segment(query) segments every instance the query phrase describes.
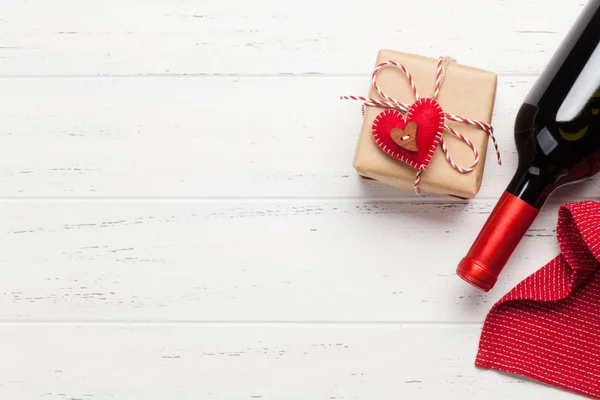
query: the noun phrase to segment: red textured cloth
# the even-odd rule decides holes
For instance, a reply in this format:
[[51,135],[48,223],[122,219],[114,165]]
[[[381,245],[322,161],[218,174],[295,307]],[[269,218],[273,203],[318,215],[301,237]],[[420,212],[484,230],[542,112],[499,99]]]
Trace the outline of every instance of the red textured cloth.
[[562,206],[559,212],[557,235],[562,253],[541,269],[519,284],[496,304],[489,313],[484,325],[476,361],[477,366],[521,375],[596,399],[600,399],[600,202],[585,201]]

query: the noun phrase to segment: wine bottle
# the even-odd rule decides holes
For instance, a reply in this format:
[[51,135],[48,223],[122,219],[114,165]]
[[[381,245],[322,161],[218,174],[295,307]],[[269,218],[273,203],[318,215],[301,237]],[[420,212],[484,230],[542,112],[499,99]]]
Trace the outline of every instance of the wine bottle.
[[494,286],[501,271],[551,193],[559,187],[586,179],[600,170],[600,0],[591,0],[526,98],[518,113],[515,124],[515,141],[519,156],[518,168],[512,180],[498,202],[465,258],[458,264],[457,275],[486,293]]

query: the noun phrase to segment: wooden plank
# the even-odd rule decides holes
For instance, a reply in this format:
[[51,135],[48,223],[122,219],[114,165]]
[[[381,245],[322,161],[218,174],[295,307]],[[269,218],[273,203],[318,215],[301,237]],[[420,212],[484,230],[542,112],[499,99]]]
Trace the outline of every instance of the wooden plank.
[[473,365],[480,326],[397,326],[231,325],[132,325],[58,324],[0,325],[0,394],[6,399],[88,399],[93,400],[118,398],[137,399],[284,399],[387,399],[391,398],[426,399],[469,399],[518,397],[532,399],[571,399],[574,395],[510,375],[476,369]]
[[[235,78],[207,79],[197,78],[81,79],[22,79],[0,80],[2,118],[0,122],[0,197],[257,197],[414,198],[414,194],[359,180],[351,165],[361,120],[359,103],[339,101],[339,94],[362,94],[368,89],[368,78]],[[516,167],[517,159],[512,137],[512,126],[518,108],[532,84],[533,77],[501,78],[494,121],[505,165],[497,166],[490,151],[480,198],[496,199],[509,181]],[[571,195],[572,187],[559,199],[566,200],[583,196],[598,196],[600,184],[597,179]]]
[[489,294],[480,293],[454,275],[456,265],[466,252],[493,207],[492,201],[475,201],[468,204],[301,200],[290,201],[26,201],[2,202],[0,217],[2,251],[0,255],[0,319],[4,321],[165,321],[383,321],[402,322],[419,321],[482,322],[493,303],[523,278],[536,270],[559,252],[554,231],[558,204],[551,204],[543,211],[509,263],[496,288]]
[[291,4],[273,0],[238,2],[233,6],[228,2],[184,0],[174,2],[167,0],[107,0],[100,2],[73,0],[52,1],[34,0],[26,2],[8,0],[0,19],[1,43],[0,76],[48,75],[231,74],[368,74],[380,48],[391,48],[433,56],[450,54],[462,62],[504,73],[539,73],[581,11],[585,2],[555,2],[549,8],[546,0],[524,0],[520,2],[463,0],[441,3],[437,0],[406,1],[380,0],[376,5],[360,0],[349,0],[324,3],[318,0],[309,0]]

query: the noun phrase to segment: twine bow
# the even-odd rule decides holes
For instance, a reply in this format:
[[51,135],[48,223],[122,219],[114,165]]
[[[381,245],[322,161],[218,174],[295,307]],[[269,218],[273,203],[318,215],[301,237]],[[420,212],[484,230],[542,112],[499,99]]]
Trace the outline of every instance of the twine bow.
[[[468,167],[461,167],[453,160],[443,137],[439,140],[446,159],[451,166],[460,173],[464,174],[472,172],[479,163],[479,152],[473,143],[466,137],[446,123],[448,121],[455,121],[478,127],[486,133],[492,141],[495,148],[498,164],[502,165],[499,148],[491,125],[485,122],[462,117],[451,113],[444,112],[444,129],[449,132],[470,147],[473,153],[474,159],[473,163]],[[399,68],[407,78],[412,89],[416,102],[420,97],[412,76],[405,66],[397,62],[391,60],[383,62],[376,66],[372,74],[372,84],[377,93],[384,99],[382,100],[360,96],[341,96],[341,100],[354,100],[363,101],[362,110],[364,117],[364,111],[366,106],[393,109],[407,113],[411,105],[402,103],[388,95],[378,86],[376,79],[378,74],[381,69],[387,66],[393,66]],[[446,73],[446,70],[451,59],[447,57],[440,57],[437,62],[435,88],[432,98],[436,102]],[[420,194],[419,186],[422,170],[417,170],[414,186],[415,193]]]

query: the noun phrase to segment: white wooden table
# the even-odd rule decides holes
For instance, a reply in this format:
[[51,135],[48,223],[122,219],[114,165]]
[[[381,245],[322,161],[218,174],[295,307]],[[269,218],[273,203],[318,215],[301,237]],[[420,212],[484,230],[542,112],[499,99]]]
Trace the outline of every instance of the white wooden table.
[[[455,266],[467,250],[517,165],[511,125],[521,101],[583,7],[583,1],[503,0],[254,1],[134,0],[1,0],[0,15],[0,399],[34,399],[264,399],[562,399],[576,396],[513,376],[473,368],[481,324],[491,305],[514,285],[558,253],[554,230],[559,203],[599,195],[600,180],[557,193],[517,250],[495,290],[488,295],[475,291],[455,276]],[[500,73],[495,122],[505,164],[502,168],[489,161],[480,195],[470,202],[424,197],[361,181],[350,166],[360,123],[359,104],[338,101],[338,95],[366,93],[375,55],[383,47],[434,56],[450,54],[461,62]]]

